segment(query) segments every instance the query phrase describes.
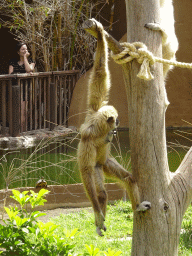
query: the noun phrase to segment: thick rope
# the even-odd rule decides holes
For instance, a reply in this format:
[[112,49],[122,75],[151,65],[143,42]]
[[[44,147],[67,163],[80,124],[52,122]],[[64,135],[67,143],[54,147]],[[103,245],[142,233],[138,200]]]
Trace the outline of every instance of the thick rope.
[[149,51],[148,50],[146,45],[140,42],[128,43],[124,42],[126,43],[121,43],[124,49],[121,53],[117,54],[116,55],[112,54],[112,57],[116,63],[120,64],[124,64],[129,62],[133,60],[133,59],[137,59],[138,63],[142,65],[139,72],[137,76],[142,79],[147,80],[155,79],[153,78],[155,77],[151,74],[150,67],[151,66],[156,62],[167,64],[179,67],[184,68],[192,69],[192,64],[174,61],[169,60],[156,57]]

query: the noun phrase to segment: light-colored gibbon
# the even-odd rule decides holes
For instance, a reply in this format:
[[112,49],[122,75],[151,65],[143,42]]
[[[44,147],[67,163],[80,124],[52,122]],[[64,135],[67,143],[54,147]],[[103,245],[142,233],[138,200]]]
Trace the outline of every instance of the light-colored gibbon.
[[103,172],[109,177],[117,180],[124,184],[125,188],[127,189],[128,195],[132,203],[133,210],[144,211],[150,208],[151,206],[150,202],[145,201],[141,203],[137,184],[130,173],[123,168],[114,158],[110,157],[110,145],[113,135],[112,136],[113,130],[119,125],[118,114],[115,108],[112,106],[107,105],[109,96],[110,86],[110,76],[108,66],[108,49],[102,24],[94,19],[92,19],[83,24],[84,29],[89,28],[91,21],[91,24],[95,23],[97,30],[97,46],[93,69],[90,77],[88,89],[88,108],[85,120],[80,129],[81,138],[78,147],[77,158],[83,184],[88,197],[92,204],[94,210],[96,230],[99,235],[102,236],[102,230],[106,231],[106,228],[104,224],[106,212],[107,200],[107,194],[104,185],[104,179]]
[[[175,32],[174,22],[175,24],[174,15],[174,11],[173,7],[172,0],[160,0],[160,24],[158,23],[149,23],[145,24],[145,27],[154,30],[163,32],[162,33],[162,58],[174,61],[176,59],[175,56],[176,52],[178,49],[178,41]],[[163,64],[163,72],[164,78],[166,78],[168,71],[174,67],[172,66],[167,64]],[[165,105],[168,106],[169,102],[167,98],[167,94],[166,94]]]

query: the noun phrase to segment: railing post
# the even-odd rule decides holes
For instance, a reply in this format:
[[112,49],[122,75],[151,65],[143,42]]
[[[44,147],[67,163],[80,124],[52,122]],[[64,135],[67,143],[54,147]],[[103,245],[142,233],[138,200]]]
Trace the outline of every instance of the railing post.
[[6,131],[6,124],[7,120],[6,113],[7,115],[6,110],[6,83],[5,79],[2,83],[2,101],[1,99],[2,105],[2,134],[5,135]]
[[55,83],[50,83],[50,130],[53,130],[54,128],[57,124],[57,88]]
[[20,86],[16,85],[17,86],[12,86],[12,111],[13,109],[12,116],[13,119],[12,126],[13,127],[11,136],[14,137],[18,136],[20,133]]

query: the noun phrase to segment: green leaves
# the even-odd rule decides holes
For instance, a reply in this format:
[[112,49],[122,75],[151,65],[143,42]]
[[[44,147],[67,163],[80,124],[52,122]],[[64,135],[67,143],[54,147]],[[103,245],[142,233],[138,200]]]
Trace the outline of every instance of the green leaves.
[[[44,197],[50,192],[44,189],[41,189],[38,194],[31,190],[29,195],[29,191],[25,191],[21,193],[16,190],[12,190],[13,196],[10,197],[17,201],[20,205],[21,209],[20,211],[17,206],[15,207],[4,207],[9,217],[9,221],[4,221],[6,225],[4,226],[0,225],[0,248],[4,248],[6,250],[6,254],[4,252],[0,252],[4,255],[20,255],[31,256],[42,255],[49,256],[72,255],[68,253],[74,249],[75,245],[71,243],[72,240],[77,233],[77,229],[70,232],[69,231],[65,231],[66,236],[64,238],[59,236],[54,233],[57,231],[58,226],[51,222],[44,223],[40,221],[38,223],[37,218],[47,214],[32,210],[39,205],[43,205],[47,201]],[[24,208],[27,203],[31,204],[32,212],[28,213]]]
[[19,208],[15,207],[16,208],[10,207],[10,209],[6,207],[3,208],[6,210],[6,211],[9,217],[10,221],[12,221],[12,223],[19,211],[17,209]]
[[114,252],[116,251],[114,251],[109,248],[108,247],[108,252],[104,252],[104,255],[107,256],[118,256],[122,254],[122,252],[120,251]]
[[35,193],[34,191],[30,190],[31,194],[30,203],[33,210],[36,206],[41,205],[45,205],[43,204],[48,201],[45,198],[44,200],[44,196],[49,193],[49,191],[45,189],[42,189],[38,192],[40,193]]
[[14,196],[9,196],[18,202],[21,206],[22,209],[26,203],[29,202],[30,198],[30,196],[26,194],[30,191],[25,191],[21,193],[18,191],[13,189],[12,191],[13,195]]
[[[50,221],[45,223],[36,220],[37,218],[46,214],[34,210],[35,206],[42,205],[46,202],[45,196],[50,192],[48,190],[42,189],[37,194],[33,191],[24,191],[21,193],[14,189],[12,198],[20,204],[20,207],[4,207],[9,217],[8,221],[4,221],[5,225],[0,225],[0,254],[5,255],[16,255],[35,256],[39,255],[50,256],[62,256],[66,255],[71,256],[118,256],[122,253],[119,251],[116,252],[110,249],[107,251],[102,251],[92,244],[90,245],[85,244],[84,252],[80,253],[76,248],[77,238],[78,234],[82,235],[82,232],[78,232],[80,228],[76,228],[71,231],[60,227],[60,226]],[[32,212],[27,212],[25,209],[26,204],[30,204]],[[79,241],[84,244],[85,237]],[[2,248],[6,250],[2,252]]]
[[100,255],[100,251],[99,248],[95,248],[94,245],[91,244],[90,246],[86,244],[85,245],[85,246],[88,251],[88,255],[93,256],[99,256]]

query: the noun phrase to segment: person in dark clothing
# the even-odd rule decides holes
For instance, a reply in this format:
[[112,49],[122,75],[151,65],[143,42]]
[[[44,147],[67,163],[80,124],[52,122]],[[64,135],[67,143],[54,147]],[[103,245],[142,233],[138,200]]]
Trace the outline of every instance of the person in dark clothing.
[[[35,63],[30,57],[29,59],[30,54],[28,51],[28,49],[26,43],[22,42],[19,42],[16,47],[16,51],[19,57],[11,59],[9,62],[9,74],[27,73],[31,73],[34,71],[35,67]],[[25,91],[25,86],[23,86],[23,96],[21,100],[21,127],[22,131],[25,131],[26,113]],[[13,78],[12,85],[16,85],[17,83],[16,79],[14,79]],[[28,82],[27,80],[23,80],[24,85],[27,81]]]
[[29,59],[30,54],[28,51],[27,46],[25,43],[19,42],[16,47],[17,54],[19,55],[18,58],[14,58],[10,60],[9,65],[9,74],[24,73],[29,73],[34,71],[35,66],[35,62],[30,58]]

